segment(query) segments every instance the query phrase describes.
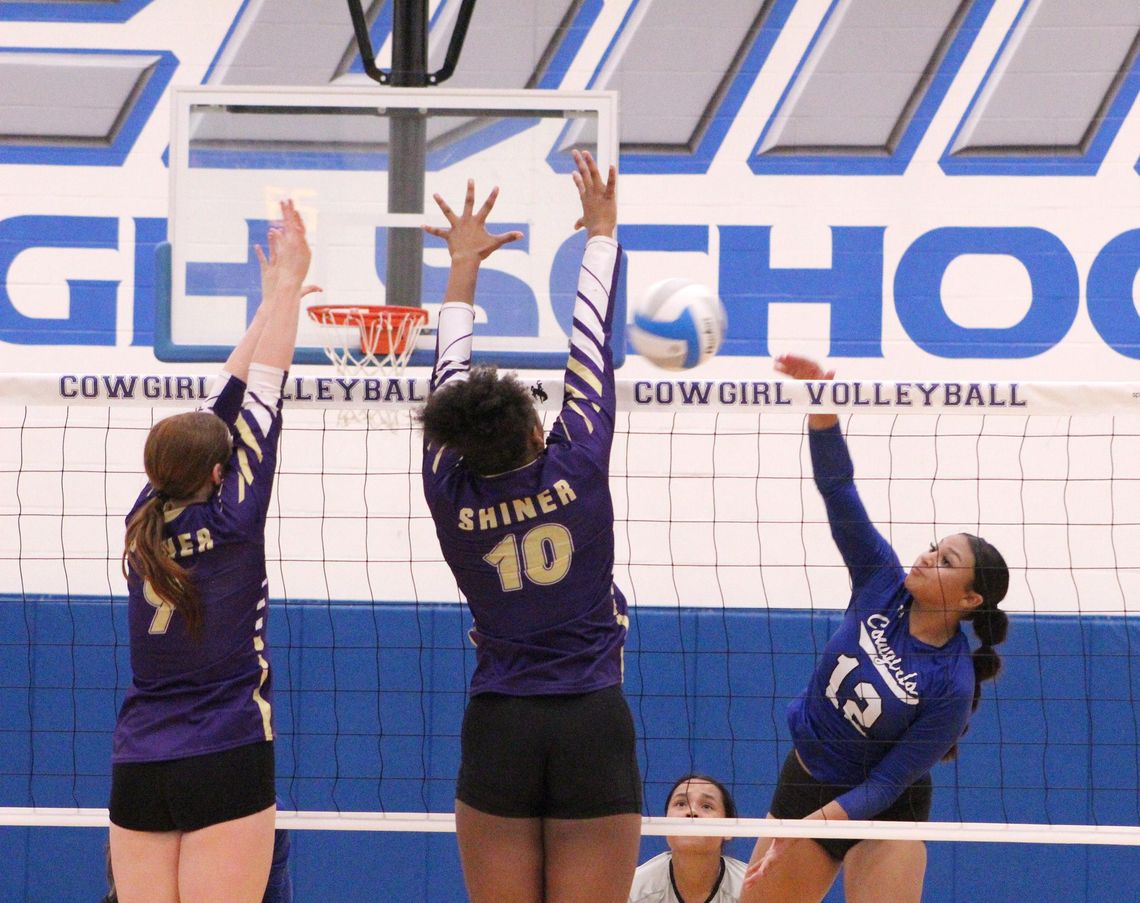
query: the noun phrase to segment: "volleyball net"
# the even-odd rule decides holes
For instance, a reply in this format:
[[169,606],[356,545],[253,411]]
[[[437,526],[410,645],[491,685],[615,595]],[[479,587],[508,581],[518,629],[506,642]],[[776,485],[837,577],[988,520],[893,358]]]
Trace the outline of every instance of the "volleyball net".
[[[725,382],[683,379],[620,381],[618,429],[611,458],[618,582],[631,604],[624,684],[635,720],[646,793],[646,833],[725,833],[723,826],[658,819],[673,781],[688,770],[711,773],[731,788],[743,817],[730,834],[804,836],[804,825],[761,823],[789,746],[787,704],[802,690],[849,597],[849,582],[812,480],[804,417],[811,412],[838,411],[855,461],[857,484],[873,520],[907,563],[944,534],[965,530],[983,535],[1001,550],[1012,570],[1005,608],[1013,618],[1001,676],[988,685],[956,762],[937,766],[931,824],[811,826],[845,836],[1120,844],[1140,841],[1140,636],[1134,614],[1140,589],[1140,392],[1123,384]],[[271,600],[269,639],[282,825],[351,830],[451,830],[459,731],[474,654],[467,611],[441,555],[419,481],[422,436],[409,412],[426,397],[426,379],[292,378],[266,542]],[[113,724],[130,675],[125,586],[120,569],[124,517],[142,485],[142,445],[151,423],[202,398],[208,377],[11,375],[0,377],[0,688],[5,756],[0,768],[0,824],[105,824]],[[529,379],[550,426],[560,399],[559,382]],[[345,410],[403,412],[383,419],[339,417]]]

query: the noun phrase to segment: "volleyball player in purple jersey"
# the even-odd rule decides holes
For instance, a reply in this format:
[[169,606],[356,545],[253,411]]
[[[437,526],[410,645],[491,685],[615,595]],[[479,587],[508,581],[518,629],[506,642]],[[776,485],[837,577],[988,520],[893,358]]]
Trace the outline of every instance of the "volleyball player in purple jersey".
[[440,310],[433,392],[424,409],[423,485],[443,552],[473,615],[476,663],[461,735],[461,766],[457,784],[456,827],[466,886],[472,903],[626,903],[639,849],[641,790],[632,719],[622,692],[622,655],[628,620],[625,599],[614,583],[613,511],[607,476],[616,409],[610,339],[620,256],[616,228],[616,171],[603,178],[590,155],[575,153],[574,179],[584,211],[577,225],[589,234],[579,277],[562,410],[547,439],[528,391],[515,377],[469,366],[476,278],[480,261],[519,234],[490,235],[485,228],[497,191],[475,212],[473,184],[469,182],[462,215],[435,196],[450,226],[428,231],[447,240],[452,262],[445,303]]
[[263,898],[274,850],[275,795],[270,672],[265,640],[268,596],[263,532],[272,488],[281,422],[281,390],[295,345],[299,307],[310,256],[303,223],[291,202],[284,202],[281,226],[270,231],[268,260],[261,253],[263,299],[248,330],[231,355],[204,410],[168,417],[151,427],[143,452],[148,482],[128,516],[123,560],[128,582],[132,677],[113,736],[110,848],[119,903],[255,903]]
[[[1005,640],[1009,619],[997,606],[1008,590],[1008,570],[1001,554],[985,540],[964,532],[946,537],[919,556],[908,572],[869,519],[854,485],[852,461],[835,415],[809,415],[809,439],[815,480],[824,500],[833,537],[849,571],[853,591],[843,622],[829,641],[807,687],[788,707],[794,748],[784,763],[769,812],[772,818],[927,820],[931,803],[931,767],[956,755],[957,744],[979,702],[982,682],[996,677],[1002,662],[993,647]],[[927,855],[922,841],[759,839],[748,870],[740,903],[821,901],[843,866],[845,898],[849,903],[920,902]],[[799,379],[830,379],[835,375],[807,358],[786,354],[776,360],[776,370]],[[981,645],[973,650],[960,624],[970,621]]]

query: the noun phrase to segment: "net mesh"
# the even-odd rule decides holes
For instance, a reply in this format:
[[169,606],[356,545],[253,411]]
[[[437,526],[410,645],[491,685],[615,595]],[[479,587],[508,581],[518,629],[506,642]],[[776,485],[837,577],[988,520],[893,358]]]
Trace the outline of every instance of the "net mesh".
[[[1126,411],[1127,389],[1099,403],[1092,388],[1045,389],[1022,409],[861,412],[843,419],[866,508],[905,562],[943,534],[963,530],[980,533],[1001,549],[1012,569],[1006,607],[1013,619],[1002,676],[987,686],[956,763],[935,768],[935,822],[1129,827],[1140,822],[1140,664],[1134,608],[1140,579],[1134,551],[1140,542],[1140,417]],[[617,581],[631,601],[631,628],[625,656],[626,691],[636,720],[648,815],[660,814],[668,786],[685,770],[711,772],[731,787],[742,815],[763,816],[789,744],[784,710],[803,687],[848,598],[848,582],[811,477],[802,405],[740,407],[748,384],[703,384],[646,382],[625,385],[610,469],[616,515]],[[467,677],[474,664],[469,617],[440,553],[419,484],[420,434],[406,415],[399,423],[342,422],[341,408],[412,404],[426,392],[419,381],[362,380],[351,402],[337,396],[330,380],[292,382],[266,541],[272,603],[269,627],[282,809],[308,813],[451,813]],[[0,767],[1,807],[103,807],[108,796],[111,730],[131,672],[120,556],[124,515],[141,486],[141,447],[150,424],[205,391],[199,378],[138,377],[130,394],[111,378],[72,381],[50,377],[4,386],[4,398],[40,398],[43,402],[0,406],[0,575],[9,591],[0,601],[0,672],[5,760]]]

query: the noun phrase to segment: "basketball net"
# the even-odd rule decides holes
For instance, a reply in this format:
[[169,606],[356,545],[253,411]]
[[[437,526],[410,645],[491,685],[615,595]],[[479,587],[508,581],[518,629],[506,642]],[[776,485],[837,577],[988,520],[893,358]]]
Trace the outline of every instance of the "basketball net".
[[[377,305],[315,305],[308,308],[309,318],[323,327],[325,354],[340,376],[351,378],[374,378],[385,379],[402,376],[421,333],[428,323],[428,313],[420,308]],[[371,409],[366,411],[346,410],[339,413],[339,423],[344,425],[365,420],[372,426],[391,427],[398,426],[406,412],[400,410]]]

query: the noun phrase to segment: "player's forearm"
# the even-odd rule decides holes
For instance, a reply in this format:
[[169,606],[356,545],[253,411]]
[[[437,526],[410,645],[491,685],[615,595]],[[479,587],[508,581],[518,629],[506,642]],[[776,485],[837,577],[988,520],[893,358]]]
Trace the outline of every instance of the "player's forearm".
[[248,381],[248,368],[268,318],[269,303],[264,299],[258,307],[253,319],[242,338],[229,356],[224,366],[225,371],[243,381]]
[[612,330],[614,295],[620,264],[620,247],[611,237],[589,239],[580,268],[566,376],[567,400],[581,398],[605,407],[612,421],[613,413],[613,360],[610,345]]
[[849,820],[850,817],[841,804],[837,800],[833,800],[818,809],[804,818],[811,820]]
[[620,263],[620,246],[614,238],[606,236],[596,236],[588,240],[579,271],[575,312],[581,307],[588,304],[596,312],[607,339],[612,329],[613,303]]
[[251,361],[282,370],[287,371],[292,363],[297,335],[300,304],[302,296],[302,277],[283,277],[275,290],[266,323],[256,343]]
[[436,358],[431,381],[431,391],[433,392],[449,381],[467,378],[469,373],[474,320],[474,306],[460,301],[448,301],[441,306],[437,316]]
[[480,261],[476,255],[461,257],[453,257],[449,271],[448,281],[443,300],[446,302],[459,301],[474,305],[474,301]]

